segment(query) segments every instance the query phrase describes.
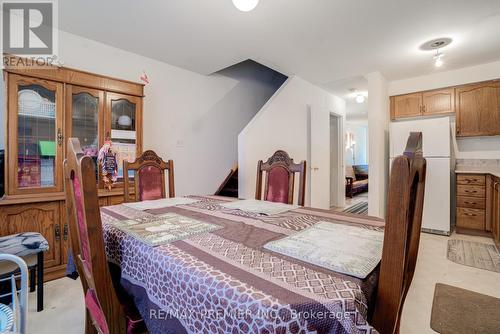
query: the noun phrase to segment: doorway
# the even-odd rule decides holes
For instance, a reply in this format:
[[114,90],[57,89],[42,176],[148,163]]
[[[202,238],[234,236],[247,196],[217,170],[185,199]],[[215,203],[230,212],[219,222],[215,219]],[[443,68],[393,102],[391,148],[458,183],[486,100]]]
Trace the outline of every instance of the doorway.
[[345,191],[343,179],[344,179],[343,147],[343,140],[342,117],[334,113],[330,113],[330,207],[343,207],[345,204]]

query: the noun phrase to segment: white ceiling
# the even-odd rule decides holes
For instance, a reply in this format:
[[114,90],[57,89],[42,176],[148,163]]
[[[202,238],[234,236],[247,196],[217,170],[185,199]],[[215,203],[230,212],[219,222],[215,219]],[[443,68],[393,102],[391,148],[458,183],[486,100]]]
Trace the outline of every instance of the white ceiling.
[[204,74],[208,74],[250,58],[290,76],[295,74],[333,91],[349,87],[350,81],[378,69],[390,80],[422,75],[436,71],[432,64],[432,53],[419,51],[419,45],[432,38],[447,36],[454,38],[454,43],[445,49],[445,65],[439,71],[468,66],[500,59],[500,0],[262,0],[254,11],[247,13],[237,11],[230,0],[63,0],[59,2],[60,26],[63,30]]

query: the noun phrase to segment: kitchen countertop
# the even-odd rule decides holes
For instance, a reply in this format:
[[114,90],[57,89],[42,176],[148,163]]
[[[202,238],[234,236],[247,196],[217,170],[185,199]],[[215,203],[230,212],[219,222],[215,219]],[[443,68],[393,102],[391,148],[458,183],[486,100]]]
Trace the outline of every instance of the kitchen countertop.
[[455,170],[455,173],[460,174],[460,173],[467,174],[490,174],[497,177],[500,177],[500,169],[499,167],[489,166],[457,166]]

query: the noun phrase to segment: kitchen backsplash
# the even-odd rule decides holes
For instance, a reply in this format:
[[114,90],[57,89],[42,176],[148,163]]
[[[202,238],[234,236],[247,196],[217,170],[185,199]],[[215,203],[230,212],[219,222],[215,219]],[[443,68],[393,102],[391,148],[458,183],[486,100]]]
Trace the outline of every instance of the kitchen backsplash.
[[500,159],[456,159],[456,166],[464,166],[483,167],[500,167]]

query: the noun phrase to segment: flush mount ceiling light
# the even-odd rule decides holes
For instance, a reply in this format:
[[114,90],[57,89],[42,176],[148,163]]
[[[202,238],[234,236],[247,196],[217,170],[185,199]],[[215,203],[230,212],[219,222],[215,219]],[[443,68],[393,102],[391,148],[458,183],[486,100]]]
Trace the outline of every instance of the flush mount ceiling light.
[[351,88],[348,90],[352,93],[348,95],[350,98],[354,98],[355,101],[360,104],[364,103],[366,101],[367,93],[358,91],[356,88]]
[[365,102],[365,96],[360,94],[356,96],[355,99],[357,103],[361,104]]
[[441,67],[444,63],[443,61],[444,53],[439,50],[451,44],[452,40],[451,38],[445,38],[440,38],[431,40],[426,42],[420,46],[420,49],[424,51],[436,51],[436,53],[433,58],[435,67]]
[[254,9],[258,5],[259,1],[260,0],[232,0],[233,3],[235,7],[239,10],[244,12],[248,12]]

